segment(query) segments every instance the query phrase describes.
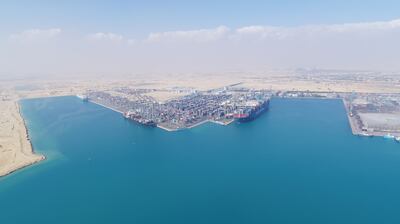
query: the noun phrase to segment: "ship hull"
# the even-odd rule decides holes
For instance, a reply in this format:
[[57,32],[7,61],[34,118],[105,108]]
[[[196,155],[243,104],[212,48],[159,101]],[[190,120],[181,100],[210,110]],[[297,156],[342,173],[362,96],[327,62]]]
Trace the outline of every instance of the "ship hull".
[[147,122],[145,122],[137,120],[130,118],[126,118],[129,120],[140,125],[148,127],[156,127],[157,125],[157,123],[151,121]]
[[252,121],[257,118],[261,115],[268,110],[269,106],[269,100],[268,100],[265,102],[258,108],[253,111],[250,112],[247,116],[238,118],[236,120],[241,123],[249,122]]
[[126,113],[124,113],[123,116],[124,118],[134,122],[141,125],[151,127],[156,127],[157,125],[157,123],[151,120],[146,120],[139,118],[133,116]]

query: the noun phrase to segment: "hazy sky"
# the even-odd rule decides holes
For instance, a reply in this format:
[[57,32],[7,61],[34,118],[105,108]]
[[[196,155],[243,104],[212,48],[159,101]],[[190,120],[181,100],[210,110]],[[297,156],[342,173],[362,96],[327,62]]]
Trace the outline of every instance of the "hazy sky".
[[193,72],[239,70],[263,70],[279,68],[313,67],[324,68],[353,69],[400,70],[400,1],[345,0],[325,1],[318,0],[234,1],[129,1],[80,1],[76,0],[62,1],[35,1],[1,0],[0,5],[0,76],[51,74],[69,75],[74,74],[119,74],[153,72]]

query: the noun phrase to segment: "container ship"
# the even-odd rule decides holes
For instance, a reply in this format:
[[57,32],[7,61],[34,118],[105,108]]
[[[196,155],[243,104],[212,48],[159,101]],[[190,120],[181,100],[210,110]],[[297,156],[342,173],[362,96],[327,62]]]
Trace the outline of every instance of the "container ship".
[[127,119],[133,120],[134,121],[140,124],[145,126],[156,127],[157,125],[157,123],[152,120],[144,118],[138,114],[134,112],[129,111],[124,113],[123,112],[123,116]]
[[252,101],[248,102],[246,106],[242,109],[235,113],[234,112],[233,118],[238,121],[241,122],[247,122],[251,121],[255,119],[263,113],[268,110],[269,106],[270,99],[265,99],[267,100],[259,101]]
[[88,97],[89,96],[78,94],[75,96],[77,97],[83,101],[86,102],[89,100]]

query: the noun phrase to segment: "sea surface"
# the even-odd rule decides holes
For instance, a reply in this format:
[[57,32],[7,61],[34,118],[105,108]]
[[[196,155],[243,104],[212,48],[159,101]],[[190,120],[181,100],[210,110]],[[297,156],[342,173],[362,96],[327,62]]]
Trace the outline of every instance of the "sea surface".
[[35,150],[47,156],[46,161],[17,172],[0,180],[0,224],[38,223],[42,224],[65,223],[144,223],[174,224],[297,223],[311,224],[350,223],[400,223],[400,144],[378,137],[369,138],[352,135],[342,102],[338,100],[296,99],[272,99],[269,111],[253,122],[223,126],[209,123],[189,130],[169,132],[156,128],[144,127],[122,118],[120,114],[92,103],[85,103],[73,96],[20,101]]

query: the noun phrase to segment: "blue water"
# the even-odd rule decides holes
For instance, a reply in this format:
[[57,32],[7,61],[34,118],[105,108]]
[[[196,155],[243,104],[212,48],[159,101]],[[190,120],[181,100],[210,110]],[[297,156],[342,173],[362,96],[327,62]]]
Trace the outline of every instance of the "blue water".
[[48,157],[46,161],[20,171],[0,180],[0,223],[12,224],[27,223],[162,223],[170,224],[220,223],[325,223],[400,223],[400,144],[381,138],[363,138],[352,135],[342,103],[338,100],[318,100],[272,99],[270,110],[254,122],[227,126],[207,124],[186,131],[168,132],[155,128],[146,128],[124,119],[117,113],[94,104],[82,102],[73,96],[43,99],[25,100],[21,102],[23,114],[27,122],[34,148]]

